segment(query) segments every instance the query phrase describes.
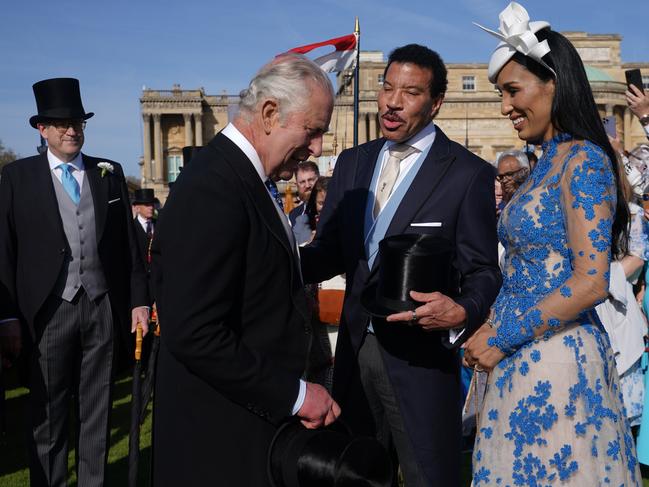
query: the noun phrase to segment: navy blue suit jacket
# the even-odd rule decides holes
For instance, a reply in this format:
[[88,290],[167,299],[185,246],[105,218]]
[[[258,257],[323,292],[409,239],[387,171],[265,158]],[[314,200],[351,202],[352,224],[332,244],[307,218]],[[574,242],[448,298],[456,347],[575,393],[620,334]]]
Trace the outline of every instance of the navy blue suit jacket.
[[[501,275],[498,267],[493,167],[450,139],[438,127],[433,145],[393,218],[385,237],[407,233],[427,233],[445,237],[455,245],[455,267],[461,290],[454,298],[467,312],[466,332],[452,347],[448,347],[447,332],[424,332],[420,329],[373,319],[373,325],[406,428],[421,466],[432,485],[450,485],[443,471],[451,469],[446,453],[456,444],[459,453],[461,399],[457,347],[483,323],[501,285]],[[366,404],[359,400],[356,359],[370,318],[360,305],[361,291],[379,277],[368,266],[364,245],[364,217],[370,184],[377,158],[386,139],[382,138],[342,152],[339,157],[330,184],[314,242],[301,251],[302,270],[305,282],[318,282],[342,273],[346,274],[347,286],[337,346],[334,379],[334,395],[353,428],[371,416]],[[410,226],[422,222],[441,222],[441,226]],[[370,434],[368,425],[356,429]],[[378,256],[373,267],[381,266]]]

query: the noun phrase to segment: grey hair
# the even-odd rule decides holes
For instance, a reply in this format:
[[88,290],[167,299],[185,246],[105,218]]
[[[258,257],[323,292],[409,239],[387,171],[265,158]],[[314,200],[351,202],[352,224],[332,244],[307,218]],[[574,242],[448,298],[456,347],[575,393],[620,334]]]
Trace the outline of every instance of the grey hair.
[[529,161],[525,152],[518,150],[513,149],[511,150],[507,150],[501,153],[498,158],[496,162],[496,167],[498,167],[500,163],[504,158],[509,157],[514,157],[518,162],[521,168],[529,168]]
[[241,90],[239,105],[240,112],[248,121],[258,107],[259,103],[268,99],[275,99],[279,105],[280,117],[283,121],[288,114],[305,107],[311,93],[308,81],[330,93],[333,99],[333,88],[329,77],[317,64],[300,54],[288,53],[279,56],[261,68],[251,81],[247,89]]

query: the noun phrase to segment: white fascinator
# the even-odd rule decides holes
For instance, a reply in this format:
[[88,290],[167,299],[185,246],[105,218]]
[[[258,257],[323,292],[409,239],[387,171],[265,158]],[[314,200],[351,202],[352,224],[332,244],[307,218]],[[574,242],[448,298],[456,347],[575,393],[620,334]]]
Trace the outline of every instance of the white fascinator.
[[500,25],[498,31],[494,31],[474,22],[475,25],[496,37],[501,41],[497,46],[491,57],[488,68],[488,79],[495,84],[498,73],[517,51],[533,59],[546,68],[556,77],[555,71],[546,64],[541,58],[551,51],[546,39],[540,42],[535,34],[540,30],[551,25],[546,21],[530,21],[529,14],[523,6],[515,2],[511,2],[499,15]]

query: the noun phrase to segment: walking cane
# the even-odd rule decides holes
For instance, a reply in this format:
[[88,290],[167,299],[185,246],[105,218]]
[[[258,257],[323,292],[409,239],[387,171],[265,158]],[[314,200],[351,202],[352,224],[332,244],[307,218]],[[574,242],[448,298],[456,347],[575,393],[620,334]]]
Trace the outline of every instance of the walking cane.
[[160,326],[157,317],[157,312],[154,304],[152,313],[153,317],[150,326],[153,332],[152,343],[144,379],[142,385],[142,397],[140,413],[140,424],[143,424],[146,414],[147,407],[153,393],[155,377],[155,372],[157,361],[157,356],[160,343]]
[[138,463],[139,463],[140,429],[141,389],[141,359],[143,332],[141,323],[138,322],[136,328],[135,353],[135,361],[133,373],[132,384],[131,415],[131,424],[129,438],[129,454],[128,483],[129,487],[136,487],[137,483]]

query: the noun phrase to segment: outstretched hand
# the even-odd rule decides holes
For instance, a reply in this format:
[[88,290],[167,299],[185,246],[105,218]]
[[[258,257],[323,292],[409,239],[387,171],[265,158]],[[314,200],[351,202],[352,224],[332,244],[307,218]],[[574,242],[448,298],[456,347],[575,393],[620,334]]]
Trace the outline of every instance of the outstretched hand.
[[425,303],[412,311],[406,311],[390,315],[385,319],[389,322],[407,322],[411,325],[415,326],[420,326],[424,331],[446,330],[460,327],[465,325],[466,319],[466,310],[451,298],[439,292],[425,293],[410,291],[410,295],[415,302]]

